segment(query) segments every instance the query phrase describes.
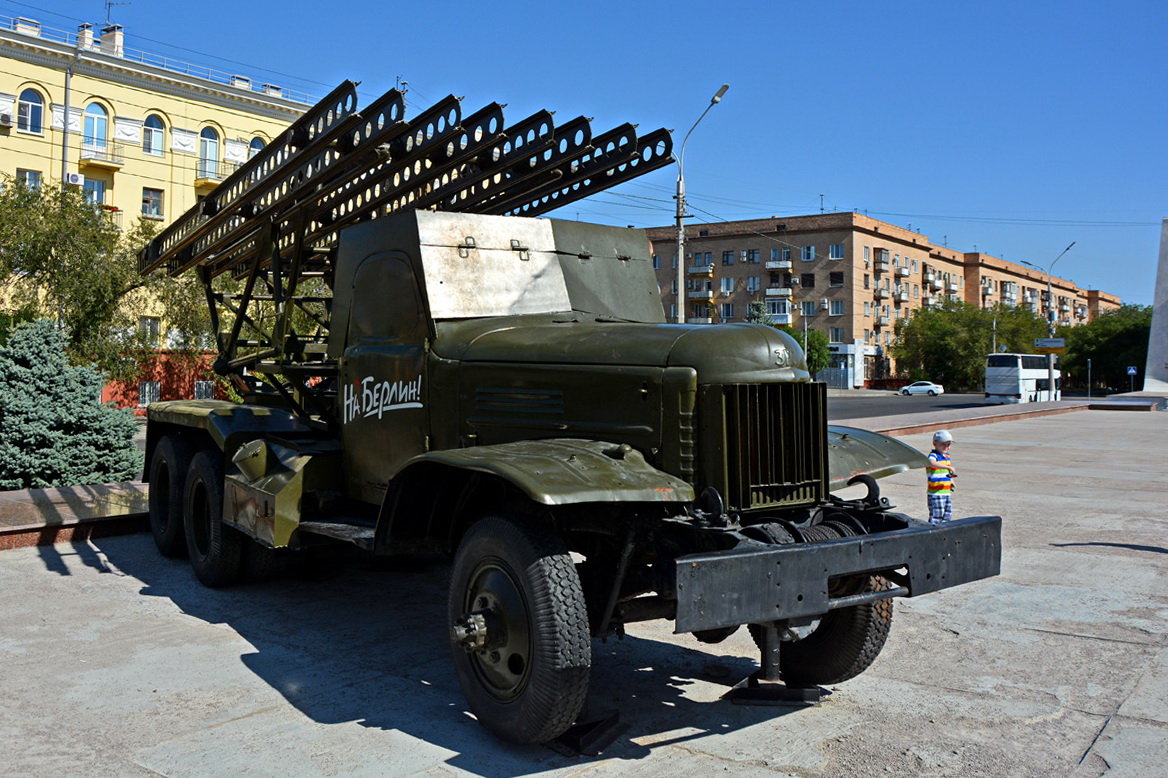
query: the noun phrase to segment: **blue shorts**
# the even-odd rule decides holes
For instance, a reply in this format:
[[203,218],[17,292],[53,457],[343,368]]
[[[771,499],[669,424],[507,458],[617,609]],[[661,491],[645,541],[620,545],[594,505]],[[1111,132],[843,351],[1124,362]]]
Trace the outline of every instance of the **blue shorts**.
[[952,520],[952,503],[951,494],[947,492],[945,493],[936,493],[928,494],[929,519],[930,523],[936,524]]

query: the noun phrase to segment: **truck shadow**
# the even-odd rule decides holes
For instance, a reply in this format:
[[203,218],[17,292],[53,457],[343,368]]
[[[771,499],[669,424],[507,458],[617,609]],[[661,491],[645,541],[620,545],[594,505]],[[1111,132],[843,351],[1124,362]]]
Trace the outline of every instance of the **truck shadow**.
[[[447,763],[482,776],[520,775],[588,761],[590,757],[567,757],[543,747],[518,747],[495,739],[469,714],[453,673],[445,619],[448,561],[437,557],[378,562],[359,555],[339,555],[316,567],[310,577],[290,575],[216,591],[200,586],[186,562],[162,559],[147,534],[94,542],[118,569],[142,582],[141,595],[168,598],[189,615],[209,623],[228,625],[256,650],[239,656],[241,662],[309,719],[320,724],[359,723],[366,727],[400,731],[455,753]],[[640,759],[659,746],[726,734],[792,713],[798,709],[738,706],[718,697],[758,666],[745,642],[742,655],[729,654],[723,645],[702,646],[689,636],[672,636],[669,640],[638,636],[644,625],[634,625],[623,640],[593,641],[593,669],[590,695],[583,719],[618,711],[627,731],[604,751],[603,759]]]

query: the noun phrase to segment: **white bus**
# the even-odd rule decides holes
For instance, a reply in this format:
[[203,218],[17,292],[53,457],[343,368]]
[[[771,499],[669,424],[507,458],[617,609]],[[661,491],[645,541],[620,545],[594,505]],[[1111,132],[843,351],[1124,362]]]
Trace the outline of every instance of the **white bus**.
[[[985,403],[990,404],[1002,404],[1021,403],[1050,400],[1048,357],[1039,355],[1001,353],[988,355],[985,373]],[[1061,398],[1061,375],[1056,366],[1054,373],[1055,392],[1053,400]]]

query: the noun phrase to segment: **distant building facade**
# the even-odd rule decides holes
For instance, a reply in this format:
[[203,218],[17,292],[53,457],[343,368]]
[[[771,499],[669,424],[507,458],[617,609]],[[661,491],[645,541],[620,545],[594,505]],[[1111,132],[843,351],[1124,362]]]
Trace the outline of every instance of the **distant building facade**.
[[[87,199],[104,213],[113,229],[128,230],[139,216],[157,222],[160,229],[181,215],[308,109],[311,98],[239,76],[202,68],[124,47],[124,29],[114,24],[98,31],[84,24],[75,33],[50,29],[29,18],[0,17],[0,170],[33,187],[69,185],[81,188]],[[109,387],[106,399],[142,407],[151,399],[189,398],[209,391],[195,376],[179,378],[163,366],[154,371],[171,376],[168,381],[147,374],[137,387]],[[156,334],[164,353],[168,338],[162,318],[148,318],[139,327]]]
[[683,261],[684,296],[679,298],[675,227],[649,228],[661,297],[669,320],[674,321],[680,299],[687,321],[705,323],[744,321],[751,302],[761,301],[775,323],[822,331],[828,336],[832,353],[831,379],[839,386],[862,386],[893,377],[894,366],[888,355],[897,319],[909,317],[912,311],[952,297],[986,309],[997,303],[1024,306],[1045,318],[1053,304],[1056,323],[1075,326],[1121,305],[1119,298],[1101,291],[1081,289],[1068,280],[1049,276],[1054,299],[1047,302],[1047,273],[977,252],[961,252],[931,243],[925,235],[853,212],[686,225],[686,255]]

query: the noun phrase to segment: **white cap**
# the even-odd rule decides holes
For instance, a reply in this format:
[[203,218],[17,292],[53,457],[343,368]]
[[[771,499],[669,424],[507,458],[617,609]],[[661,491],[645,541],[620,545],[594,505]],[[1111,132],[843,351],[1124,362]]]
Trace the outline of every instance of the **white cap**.
[[946,430],[937,430],[933,436],[933,441],[941,443],[951,442],[953,438],[950,432]]

